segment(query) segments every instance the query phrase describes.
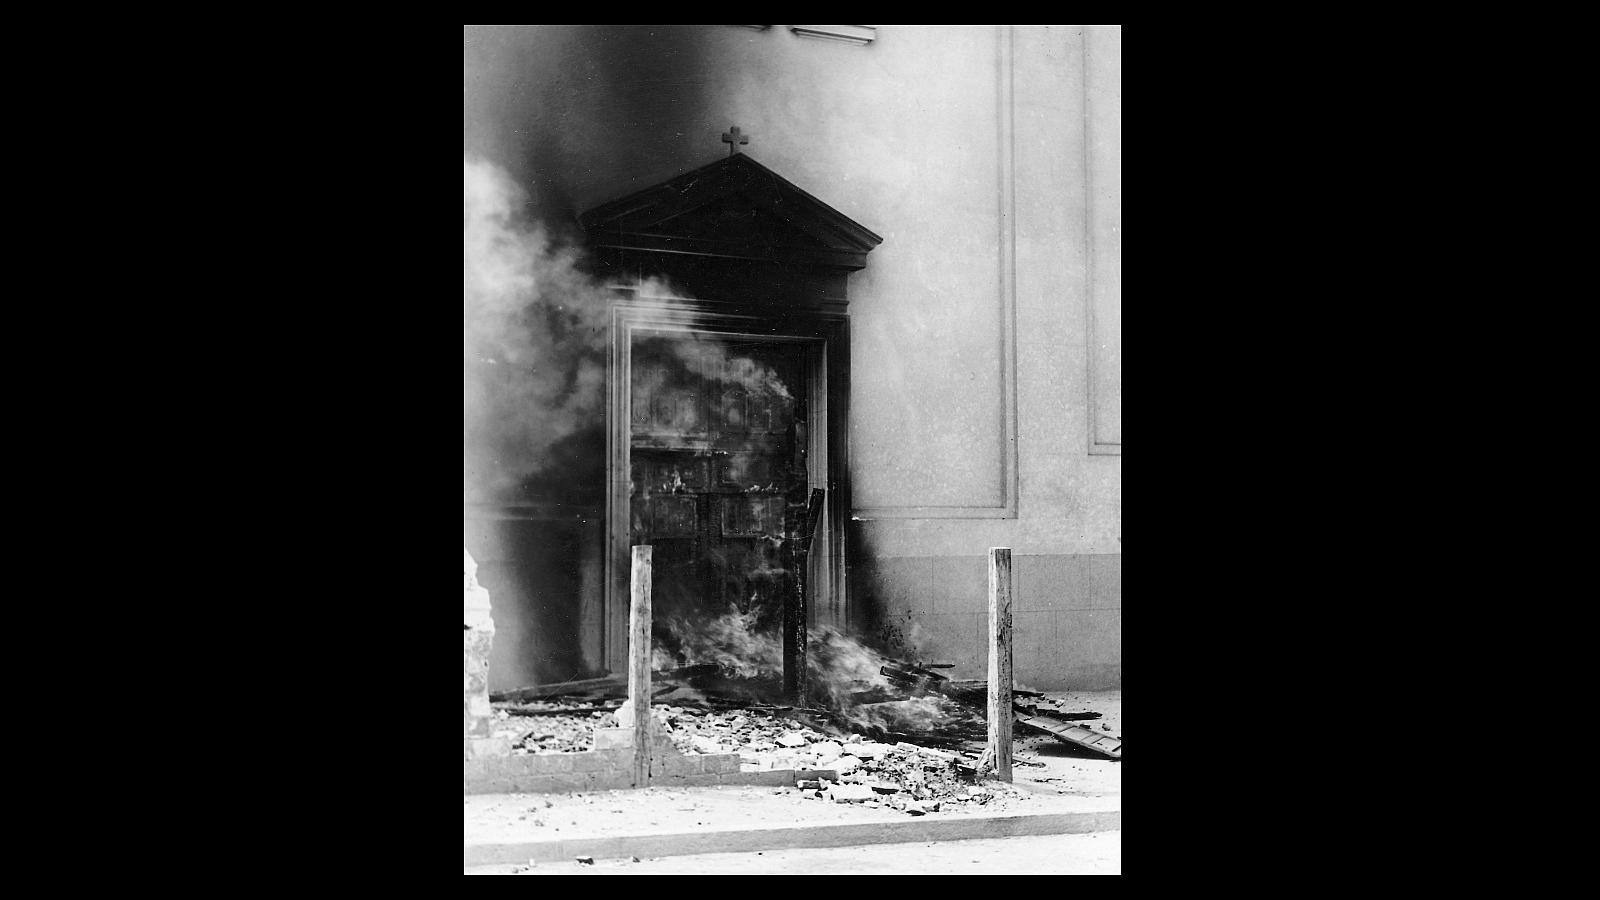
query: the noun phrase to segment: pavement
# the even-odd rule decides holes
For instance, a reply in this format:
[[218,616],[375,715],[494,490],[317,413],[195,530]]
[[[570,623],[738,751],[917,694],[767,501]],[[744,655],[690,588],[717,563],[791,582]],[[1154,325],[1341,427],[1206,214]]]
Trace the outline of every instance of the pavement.
[[651,858],[596,859],[591,865],[568,859],[545,863],[478,866],[463,869],[465,875],[779,875],[783,874],[874,875],[1121,875],[1121,833],[1117,831],[1082,834],[1032,836],[952,842],[901,843],[817,849],[792,849]]
[[[547,866],[585,856],[613,874],[637,873],[634,857],[647,861],[673,858],[710,856],[756,854],[767,864],[766,855],[781,851],[819,853],[823,850],[954,842],[965,844],[1001,838],[1078,835],[1120,831],[1120,761],[1106,759],[1039,734],[1016,740],[1014,783],[991,803],[971,810],[944,810],[917,818],[891,809],[808,799],[796,788],[743,787],[667,788],[563,794],[512,794],[464,796],[464,866],[469,874],[511,874],[506,866]],[[1102,712],[1102,718],[1083,723],[1121,737],[1120,692],[1051,692],[1070,709]],[[606,860],[628,862],[628,867],[601,866]],[[824,869],[839,861],[812,860]],[[794,866],[812,864],[797,856]]]

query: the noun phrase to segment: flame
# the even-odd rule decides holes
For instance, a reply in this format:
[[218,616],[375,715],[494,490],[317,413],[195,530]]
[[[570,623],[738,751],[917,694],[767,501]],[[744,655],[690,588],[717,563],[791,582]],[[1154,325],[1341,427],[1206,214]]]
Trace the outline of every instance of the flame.
[[859,706],[854,709],[851,718],[857,722],[891,731],[930,731],[942,724],[970,716],[965,708],[941,695],[930,695],[923,697]]
[[[892,731],[929,731],[969,715],[964,708],[945,697],[936,695],[886,703],[858,704],[852,699],[855,694],[876,689],[893,690],[893,684],[880,672],[886,660],[882,654],[851,636],[831,628],[808,629],[807,667],[811,702],[826,708],[867,729],[877,728]],[[757,608],[705,620],[693,621],[677,618],[662,623],[679,646],[676,657],[659,646],[653,648],[652,665],[660,671],[682,665],[716,665],[729,675],[749,679],[781,679],[783,670],[782,637],[770,627],[763,629]]]

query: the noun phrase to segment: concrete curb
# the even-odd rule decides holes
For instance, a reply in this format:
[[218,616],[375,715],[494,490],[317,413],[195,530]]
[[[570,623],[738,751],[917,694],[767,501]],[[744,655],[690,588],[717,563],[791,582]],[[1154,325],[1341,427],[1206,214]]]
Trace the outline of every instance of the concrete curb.
[[526,842],[464,845],[465,867],[569,860],[579,855],[599,858],[684,856],[697,854],[817,848],[931,841],[947,841],[1120,830],[1120,809],[1075,812],[941,818],[937,815],[884,822],[852,823],[598,837]]

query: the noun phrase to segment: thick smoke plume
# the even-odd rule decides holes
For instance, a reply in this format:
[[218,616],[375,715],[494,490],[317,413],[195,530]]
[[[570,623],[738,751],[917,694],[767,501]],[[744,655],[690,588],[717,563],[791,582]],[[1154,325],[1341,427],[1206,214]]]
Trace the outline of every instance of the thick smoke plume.
[[605,381],[604,346],[610,293],[578,269],[579,255],[574,249],[556,245],[540,225],[524,219],[525,194],[502,170],[486,162],[464,159],[464,459],[466,496],[482,500],[503,498],[520,487],[524,480],[549,468],[562,443],[602,423]]
[[[618,286],[603,284],[583,271],[581,250],[554,241],[545,227],[525,216],[528,194],[500,168],[483,160],[464,159],[464,487],[467,500],[485,503],[519,498],[541,476],[561,490],[580,482],[599,483],[603,440],[606,364],[610,303],[619,295]],[[687,334],[666,345],[680,355],[681,366],[701,366],[714,359],[719,380],[789,401],[790,392],[776,372],[705,335]],[[684,300],[666,281],[651,279],[627,288],[659,305],[679,305]]]
[[[685,308],[693,303],[658,278],[631,285],[605,284],[585,273],[580,249],[554,241],[546,228],[525,216],[529,197],[504,171],[487,161],[465,158],[463,187],[464,253],[464,494],[467,503],[494,504],[561,497],[564,490],[603,490],[605,470],[606,370],[612,303],[626,295],[660,306]],[[797,400],[795,388],[745,344],[708,334],[675,331],[649,340],[649,365],[634,369],[634,396],[655,396],[663,385],[697,385],[702,377],[713,397],[737,396],[740,391],[771,404],[752,403],[750,410],[772,409]],[[722,616],[709,599],[698,596],[659,622],[676,640],[672,652],[657,648],[657,668],[713,663],[739,678],[782,678],[782,642],[772,630],[775,607],[750,601]],[[855,709],[851,694],[891,686],[879,672],[883,658],[854,639],[826,628],[811,632],[809,659],[811,682],[817,701],[840,711]],[[927,728],[944,712],[940,697],[859,708],[858,719],[885,728]],[[751,553],[743,564],[747,581],[776,586],[786,573],[762,553]],[[633,484],[638,497],[689,490],[675,469],[659,484]],[[777,483],[748,489],[778,491]],[[667,453],[690,453],[668,445]]]

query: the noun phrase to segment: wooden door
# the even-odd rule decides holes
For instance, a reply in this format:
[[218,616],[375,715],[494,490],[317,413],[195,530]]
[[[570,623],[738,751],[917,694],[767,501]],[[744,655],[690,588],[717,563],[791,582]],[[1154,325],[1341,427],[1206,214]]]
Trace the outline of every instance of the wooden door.
[[654,545],[653,601],[658,645],[672,647],[672,619],[690,624],[734,612],[749,613],[759,628],[776,627],[781,620],[783,590],[788,582],[783,544],[797,504],[803,508],[807,487],[804,347],[798,344],[706,337],[638,337],[632,349],[630,445],[630,543]]

